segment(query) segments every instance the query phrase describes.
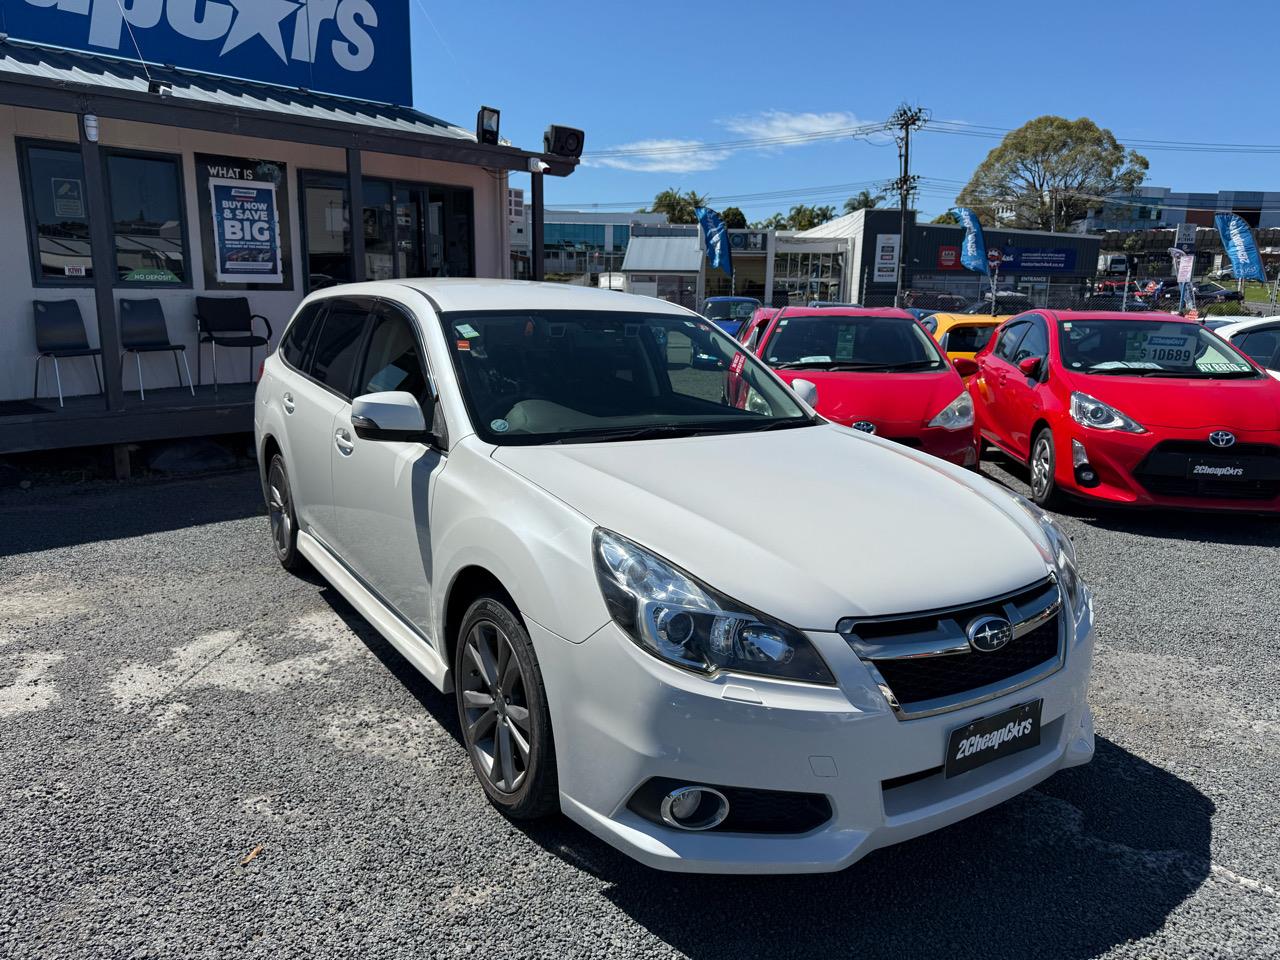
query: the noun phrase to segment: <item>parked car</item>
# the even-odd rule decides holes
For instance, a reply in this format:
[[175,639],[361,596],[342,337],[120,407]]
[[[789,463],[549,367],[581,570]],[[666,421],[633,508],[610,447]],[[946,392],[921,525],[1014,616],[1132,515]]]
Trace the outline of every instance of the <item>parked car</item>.
[[995,329],[1009,317],[1004,315],[995,317],[976,315],[939,313],[930,318],[936,323],[931,332],[948,357],[954,361],[962,359],[973,360],[979,350],[985,347]]
[[[995,315],[1013,315],[1035,307],[1034,302],[1026,295],[1012,291],[997,291]],[[983,314],[992,315],[992,295],[988,292],[983,298],[966,306],[961,312],[967,314]]]
[[[878,434],[959,465],[973,466],[978,460],[972,408],[961,374],[908,312],[886,308],[832,310],[785,308],[768,322],[760,336],[747,345],[787,382],[813,391],[812,405],[825,417],[864,432]],[[972,361],[962,361],[963,369],[972,368]],[[740,396],[730,391],[731,401]]]
[[751,350],[756,346],[771,320],[779,313],[779,308],[761,307],[756,309],[749,320],[744,323],[737,333],[736,338]]
[[708,298],[704,304],[702,314],[705,318],[715,323],[730,336],[735,336],[742,325],[762,303],[758,300],[750,297],[720,296]]
[[1280,511],[1280,386],[1245,356],[1197,322],[1168,314],[1060,312],[1041,310],[1008,320],[977,358],[979,373],[969,381],[981,437],[1029,466],[1033,500],[1048,506],[1061,491],[1110,504]]
[[1273,378],[1280,379],[1280,315],[1270,317],[1230,318],[1228,323],[1213,329],[1217,335],[1229,341],[1238,349],[1253,359],[1255,363],[1267,370]]
[[932,312],[945,311],[956,311],[963,310],[968,302],[964,297],[954,294],[936,291],[907,291],[904,296],[905,305],[907,309],[924,309]]
[[936,331],[937,323],[934,317],[939,312],[935,310],[912,307],[905,307],[906,311],[914,317],[926,330],[932,334]]
[[[419,671],[456,701],[461,739],[485,796],[513,820],[561,811],[610,844],[651,866],[687,872],[837,871],[871,851],[982,811],[1093,755],[1095,738],[1086,698],[1094,640],[1092,604],[1068,536],[1044,512],[972,473],[820,418],[765,366],[712,324],[678,306],[599,289],[506,281],[406,280],[342,286],[306,298],[264,368],[255,400],[255,433],[276,556],[291,571],[309,563]],[[768,496],[767,516],[756,518],[703,477],[741,477]],[[724,370],[695,371],[683,363],[693,339],[704,340],[727,362]],[[725,403],[730,374],[745,388],[745,407]],[[433,790],[454,790],[455,778],[444,772]]]

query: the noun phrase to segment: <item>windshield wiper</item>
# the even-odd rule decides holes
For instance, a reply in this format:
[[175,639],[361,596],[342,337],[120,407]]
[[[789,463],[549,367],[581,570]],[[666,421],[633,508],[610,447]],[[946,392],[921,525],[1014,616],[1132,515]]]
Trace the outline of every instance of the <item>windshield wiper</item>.
[[641,440],[693,436],[710,432],[715,432],[717,428],[706,425],[697,426],[670,424],[662,424],[636,428],[623,428],[611,430],[574,432],[550,442],[554,444],[607,442],[623,440]]
[[840,363],[837,361],[795,361],[771,364],[774,369],[831,369]]

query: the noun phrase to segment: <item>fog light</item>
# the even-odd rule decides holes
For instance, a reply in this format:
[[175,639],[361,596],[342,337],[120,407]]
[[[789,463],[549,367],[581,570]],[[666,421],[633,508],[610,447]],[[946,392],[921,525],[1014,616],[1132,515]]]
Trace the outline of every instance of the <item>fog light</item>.
[[1100,478],[1090,463],[1084,445],[1078,440],[1072,439],[1072,459],[1076,483],[1085,488],[1096,487],[1100,482]]
[[711,829],[722,823],[729,813],[729,803],[725,796],[713,788],[702,786],[685,786],[672,791],[663,798],[660,809],[662,820],[670,826],[686,831],[702,831]]

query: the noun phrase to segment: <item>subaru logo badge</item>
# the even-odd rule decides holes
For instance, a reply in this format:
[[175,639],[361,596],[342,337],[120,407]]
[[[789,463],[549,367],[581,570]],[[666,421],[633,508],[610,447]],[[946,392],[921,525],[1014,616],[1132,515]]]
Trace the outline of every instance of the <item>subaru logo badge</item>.
[[876,434],[876,428],[875,424],[869,421],[862,420],[852,423],[852,429],[868,434]]
[[969,644],[974,650],[985,653],[998,651],[1013,640],[1013,628],[1009,621],[1003,617],[984,616],[976,619],[970,623],[966,631]]
[[1227,448],[1233,446],[1236,442],[1236,438],[1234,434],[1228,431],[1221,430],[1213,432],[1209,436],[1209,442],[1216,447],[1223,448]]

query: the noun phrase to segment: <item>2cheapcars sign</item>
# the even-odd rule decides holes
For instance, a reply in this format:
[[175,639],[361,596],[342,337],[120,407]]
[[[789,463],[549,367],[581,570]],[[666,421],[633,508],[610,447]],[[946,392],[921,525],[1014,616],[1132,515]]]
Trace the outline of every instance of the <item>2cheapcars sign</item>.
[[177,66],[210,73],[328,92],[376,102],[412,103],[409,0],[0,0],[0,27],[13,38]]

